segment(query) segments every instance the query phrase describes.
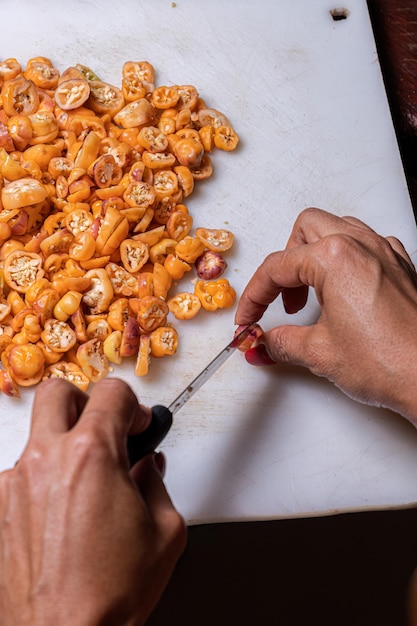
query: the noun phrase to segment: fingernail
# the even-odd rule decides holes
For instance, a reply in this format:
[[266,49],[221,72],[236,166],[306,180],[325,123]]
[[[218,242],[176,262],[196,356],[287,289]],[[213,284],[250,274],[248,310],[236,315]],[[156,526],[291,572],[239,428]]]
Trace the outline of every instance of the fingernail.
[[245,357],[248,363],[252,365],[258,366],[262,366],[275,364],[275,362],[269,355],[266,348],[265,344],[259,344],[252,348],[248,349],[245,353]]
[[164,454],[162,452],[158,452],[154,454],[154,461],[157,468],[162,477],[165,475],[166,461]]

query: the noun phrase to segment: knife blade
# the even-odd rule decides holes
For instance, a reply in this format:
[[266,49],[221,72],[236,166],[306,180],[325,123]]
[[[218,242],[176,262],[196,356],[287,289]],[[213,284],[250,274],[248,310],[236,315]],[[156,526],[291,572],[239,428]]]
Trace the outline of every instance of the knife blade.
[[156,405],[152,407],[152,418],[151,423],[147,429],[142,433],[129,436],[127,442],[127,448],[130,467],[142,458],[155,450],[168,433],[173,423],[173,417],[184,405],[204,384],[225,362],[250,334],[255,326],[255,324],[250,324],[243,329],[190,383],[177,397],[168,407],[161,405]]

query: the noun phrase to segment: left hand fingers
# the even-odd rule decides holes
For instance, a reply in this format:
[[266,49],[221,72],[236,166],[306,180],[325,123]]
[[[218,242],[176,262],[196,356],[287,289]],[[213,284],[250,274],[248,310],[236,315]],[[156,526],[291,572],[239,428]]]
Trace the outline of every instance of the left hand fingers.
[[259,320],[267,308],[278,296],[282,292],[290,288],[303,288],[303,282],[300,278],[300,260],[301,256],[295,248],[289,250],[276,252],[269,254],[253,275],[240,297],[235,316],[235,323],[238,325],[248,324]]
[[315,243],[325,237],[336,234],[344,234],[349,235],[355,238],[370,235],[375,237],[376,233],[369,226],[357,218],[348,216],[342,217],[333,214],[318,208],[309,208],[303,210],[296,219],[285,249],[296,247],[304,244]]
[[[407,262],[412,269],[415,269],[414,265],[403,244],[397,237],[391,236],[384,237],[388,242],[394,252]],[[362,230],[366,230],[370,233],[373,233],[374,236],[378,238],[379,236],[376,232],[363,222],[357,218],[351,216],[347,216],[343,218],[345,222],[347,222],[362,229]]]
[[133,434],[144,431],[151,421],[151,410],[141,406],[131,388],[124,382],[114,378],[108,378],[97,383],[89,396],[70,383],[59,379],[51,379],[40,384],[36,391],[33,406],[31,428],[31,440],[43,441],[52,435],[65,433],[73,429],[78,430],[95,428],[104,432],[107,440],[111,444],[115,443],[118,450],[124,450],[127,433]]
[[140,405],[133,391],[128,384],[116,378],[105,378],[95,385],[85,406],[82,414],[74,430],[75,431],[94,429],[103,432],[108,442],[116,444],[118,450],[124,449],[127,435],[143,432],[151,422],[151,409]]
[[77,421],[87,402],[88,396],[74,385],[66,381],[57,378],[55,379],[50,379],[39,384],[35,393],[32,412],[31,429],[31,437],[39,436],[41,439],[50,434],[57,434],[66,432],[72,428]]
[[[286,250],[296,247],[302,244],[314,243],[322,237],[339,232],[345,232],[352,235],[359,232],[362,237],[367,234],[377,235],[366,223],[355,217],[349,216],[339,217],[328,213],[318,209],[313,209],[302,213],[291,234],[286,246]],[[300,287],[291,288],[282,290],[282,300],[286,313],[296,313],[304,307],[307,301],[308,295],[308,287],[304,285]],[[317,215],[320,215],[320,223],[319,227],[315,227],[311,224],[308,216],[314,213],[314,219],[316,224]]]

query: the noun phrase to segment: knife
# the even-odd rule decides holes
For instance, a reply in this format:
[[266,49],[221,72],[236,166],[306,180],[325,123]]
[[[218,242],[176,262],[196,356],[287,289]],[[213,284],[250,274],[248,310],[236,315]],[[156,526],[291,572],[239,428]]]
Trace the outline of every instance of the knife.
[[142,433],[129,436],[127,442],[127,448],[130,467],[148,454],[154,451],[167,434],[172,425],[174,414],[178,412],[184,405],[202,386],[224,363],[229,357],[243,342],[250,334],[255,326],[255,324],[251,324],[246,327],[210,362],[168,407],[161,405],[156,405],[152,407],[152,418],[151,423],[147,429]]

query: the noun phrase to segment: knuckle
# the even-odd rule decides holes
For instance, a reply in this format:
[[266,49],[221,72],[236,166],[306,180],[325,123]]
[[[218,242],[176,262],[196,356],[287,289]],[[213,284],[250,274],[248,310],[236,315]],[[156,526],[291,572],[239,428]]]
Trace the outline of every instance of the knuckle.
[[273,251],[275,252],[270,252],[264,259],[263,263],[261,264],[267,268],[273,268],[279,256],[279,252]]
[[45,481],[48,481],[50,474],[50,462],[47,449],[44,444],[32,439],[15,465],[9,474],[9,479],[5,482],[10,485],[12,490],[21,491],[29,486],[34,496],[42,491]]
[[357,244],[351,236],[343,233],[336,233],[327,236],[321,240],[322,246],[321,244],[322,254],[331,261],[336,261],[340,262],[340,258],[344,258],[348,253],[350,257],[352,249],[357,250]]
[[52,377],[41,381],[35,391],[35,396],[46,396],[57,393],[58,394],[68,393],[75,392],[74,386],[70,383],[62,378],[52,378]]
[[294,223],[293,230],[293,234],[297,235],[304,232],[309,229],[310,226],[315,224],[319,216],[323,214],[322,210],[315,207],[306,207],[299,213]]
[[32,438],[26,449],[25,449],[16,466],[17,472],[33,476],[39,476],[48,471],[47,451],[42,443],[35,438]]
[[350,235],[345,233],[334,233],[320,240],[318,248],[316,248],[317,258],[326,277],[333,277],[334,280],[339,280],[343,274],[347,280],[357,270],[361,270],[366,263],[366,273],[370,280],[376,280],[382,271],[382,264],[379,255],[374,246],[369,247],[369,241],[365,240],[358,240]]
[[[362,240],[358,240],[346,234],[337,233],[329,236],[323,240],[323,245],[321,251],[323,266],[328,268],[328,275],[334,274],[334,280],[340,280],[341,272],[343,269],[346,280],[357,271],[363,272],[363,268],[366,263],[366,282],[370,285],[378,285],[385,270],[385,259],[392,257],[393,252],[388,250],[389,246],[388,242],[382,238],[373,239],[365,238]],[[338,268],[338,272],[333,272],[334,268]]]
[[309,222],[313,219],[314,220],[317,216],[318,211],[320,210],[315,207],[305,207],[299,214],[297,220],[299,222]]
[[130,399],[135,400],[137,399],[133,391],[127,382],[119,378],[113,377],[108,377],[99,381],[96,386],[104,390],[105,389],[109,392],[113,393],[118,396],[125,396]]
[[72,440],[72,451],[73,460],[78,463],[86,461],[99,462],[109,457],[109,448],[107,438],[101,427],[96,423],[92,423],[88,429],[83,429],[73,433]]

